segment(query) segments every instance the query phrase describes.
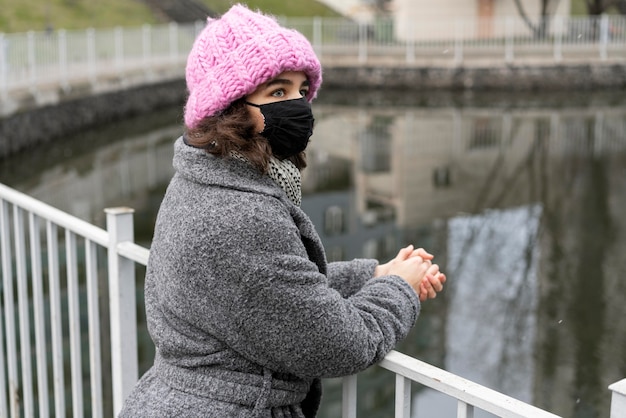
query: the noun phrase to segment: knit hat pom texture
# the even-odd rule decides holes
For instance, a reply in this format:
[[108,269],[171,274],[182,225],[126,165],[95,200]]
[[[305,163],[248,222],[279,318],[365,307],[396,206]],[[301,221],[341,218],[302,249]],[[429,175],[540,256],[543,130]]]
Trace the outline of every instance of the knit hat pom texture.
[[249,10],[246,6],[236,4],[219,19],[207,18],[207,24],[195,41],[187,61],[186,78],[189,95],[185,109],[185,123],[188,128],[195,128],[203,118],[214,115],[225,109],[234,101],[255,91],[259,85],[270,80],[285,71],[303,71],[309,80],[309,89],[307,98],[310,102],[315,98],[322,81],[321,66],[309,41],[300,33],[292,29],[281,27],[273,17]]

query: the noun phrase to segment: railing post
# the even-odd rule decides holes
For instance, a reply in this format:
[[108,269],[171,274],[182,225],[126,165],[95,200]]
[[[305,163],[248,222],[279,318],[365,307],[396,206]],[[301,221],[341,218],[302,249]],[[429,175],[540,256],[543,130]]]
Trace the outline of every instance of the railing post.
[[37,88],[36,60],[35,53],[35,39],[34,32],[30,31],[27,34],[27,54],[29,73],[30,87],[32,92],[35,93]]
[[600,57],[602,61],[606,60],[608,55],[607,53],[609,38],[609,22],[607,14],[603,14],[600,21],[600,40],[599,44],[600,50]]
[[95,45],[95,29],[89,27],[86,31],[86,39],[88,67],[89,76],[91,84],[95,84],[97,77],[96,73],[97,69]]
[[61,81],[61,85],[62,89],[66,91],[69,90],[68,69],[67,41],[67,34],[66,30],[61,29],[63,30],[59,30],[58,37],[59,63],[59,68]]
[[178,58],[179,53],[178,48],[178,24],[175,22],[170,22],[169,27],[169,53],[171,62],[175,62]]
[[145,24],[142,28],[142,48],[143,62],[144,70],[148,71],[150,66],[149,65],[150,60],[152,56],[151,38],[151,34],[152,30],[151,25]]
[[554,16],[554,29],[553,27],[554,34],[554,56],[555,62],[561,62],[563,57],[562,52],[562,45],[563,29],[565,26],[563,23],[563,16]]
[[622,380],[613,384],[609,386],[609,389],[613,391],[611,402],[610,418],[620,418],[626,416],[626,379],[622,379]]
[[358,26],[358,62],[362,64],[367,61],[367,46],[368,42],[367,27],[365,23],[359,21]]
[[457,418],[474,418],[474,408],[473,406],[466,403],[467,402],[458,401],[457,404]]
[[118,255],[117,245],[122,242],[134,240],[133,216],[134,210],[130,208],[121,207],[104,209],[107,215],[107,228],[109,235],[108,255],[111,343],[112,349],[113,411],[116,417],[120,411],[124,400],[132,389],[138,378],[137,335],[136,313],[135,266],[134,262]]
[[399,374],[396,374],[395,399],[395,418],[411,418],[411,380]]
[[124,45],[123,43],[124,39],[124,35],[123,28],[118,26],[114,31],[115,55],[115,66],[120,76],[122,74],[124,65]]
[[343,378],[342,393],[342,418],[356,418],[357,392],[357,375],[352,375]]
[[0,33],[0,98],[4,101],[6,101],[8,96],[8,52],[7,41],[4,33]]
[[455,21],[455,33],[454,56],[454,63],[458,66],[462,64],[463,60],[463,21],[457,18]]
[[514,21],[510,17],[506,17],[505,20],[505,62],[508,64],[513,62],[514,58],[514,33],[515,35],[514,26]]
[[321,57],[322,51],[322,18],[316,15],[313,19],[313,33],[312,37],[313,43],[313,48],[317,55]]
[[416,34],[415,36],[416,26],[412,24],[409,30],[408,28],[406,35],[405,33],[406,39],[405,60],[407,64],[411,64],[415,63],[416,58],[415,53],[415,44]]

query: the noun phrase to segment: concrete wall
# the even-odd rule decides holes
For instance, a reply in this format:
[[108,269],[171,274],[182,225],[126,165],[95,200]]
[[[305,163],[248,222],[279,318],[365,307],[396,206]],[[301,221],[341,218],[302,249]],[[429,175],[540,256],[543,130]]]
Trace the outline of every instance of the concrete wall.
[[[567,90],[576,91],[596,89],[626,89],[626,63],[606,65],[530,66],[505,66],[484,68],[474,67],[419,68],[413,67],[326,67],[321,95],[327,90],[331,93],[338,90],[383,88],[417,92],[438,89],[461,90],[499,90],[512,91]],[[187,95],[184,80],[178,80],[64,101],[56,105],[49,105],[19,112],[0,120],[0,160],[8,155],[69,134],[79,132],[83,129],[126,118],[162,107],[180,104],[181,108]]]
[[138,114],[143,114],[160,108],[177,104],[183,104],[187,93],[184,80],[177,80],[150,85],[146,85],[93,96],[88,96],[61,101],[57,104],[33,108],[15,113],[0,120],[0,160],[9,155],[67,135],[79,132],[86,128],[113,122]]
[[537,90],[582,90],[607,88],[620,89],[626,88],[626,63],[606,65],[500,66],[487,68],[479,67],[435,67],[429,68],[391,67],[367,67],[351,68],[345,67],[327,68],[324,73],[324,83],[322,88],[337,87],[346,89],[355,88],[377,88],[413,90],[419,91],[433,89],[530,91]]

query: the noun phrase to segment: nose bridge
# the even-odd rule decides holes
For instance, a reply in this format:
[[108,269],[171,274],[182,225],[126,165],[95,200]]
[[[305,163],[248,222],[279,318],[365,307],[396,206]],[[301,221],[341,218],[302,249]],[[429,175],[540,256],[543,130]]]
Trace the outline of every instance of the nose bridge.
[[303,97],[301,93],[299,88],[295,86],[291,87],[290,87],[286,95],[287,99],[289,100],[294,99],[298,99],[302,97]]

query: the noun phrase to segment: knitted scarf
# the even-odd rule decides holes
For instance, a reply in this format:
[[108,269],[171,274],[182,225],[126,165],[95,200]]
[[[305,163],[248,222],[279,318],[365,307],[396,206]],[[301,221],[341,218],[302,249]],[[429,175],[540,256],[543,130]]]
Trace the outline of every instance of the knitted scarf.
[[[272,156],[270,159],[269,169],[267,175],[281,187],[288,197],[295,205],[300,206],[301,204],[301,174],[297,167],[290,161],[286,159],[282,161]],[[231,157],[248,162],[248,160],[241,154],[235,151],[231,152]]]

